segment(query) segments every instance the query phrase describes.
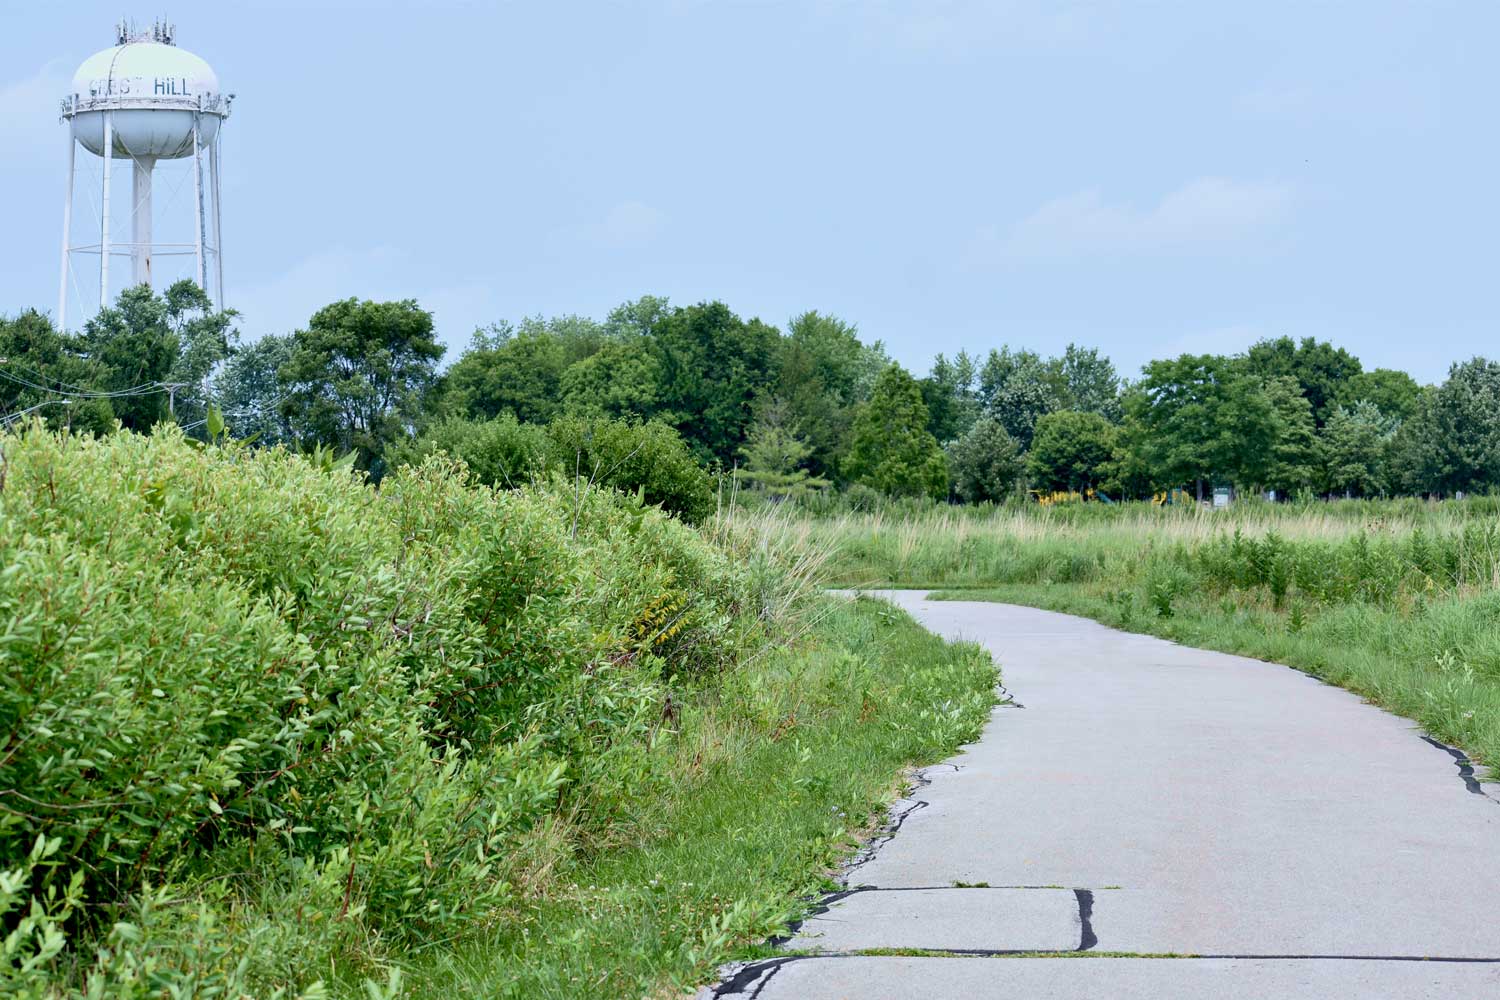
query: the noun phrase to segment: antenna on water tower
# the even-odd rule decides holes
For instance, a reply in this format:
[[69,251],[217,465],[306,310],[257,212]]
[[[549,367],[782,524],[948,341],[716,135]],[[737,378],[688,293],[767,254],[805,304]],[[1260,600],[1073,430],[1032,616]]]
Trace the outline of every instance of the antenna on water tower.
[[[61,101],[61,118],[69,124],[67,193],[64,210],[61,273],[57,320],[59,329],[66,329],[66,308],[74,255],[99,255],[99,309],[109,303],[111,258],[130,256],[134,284],[152,284],[152,258],[166,256],[193,256],[193,281],[224,308],[220,192],[221,125],[228,116],[233,95],[221,94],[216,75],[205,60],[175,45],[175,28],[164,20],[155,22],[150,30],[139,31],[126,21],[116,26],[116,45],[87,58],[74,75],[71,93]],[[190,239],[159,243],[153,233],[152,175],[158,161],[192,158],[194,228]],[[75,244],[71,238],[77,147],[102,159],[98,241]],[[116,158],[127,158],[132,165],[131,232],[129,242],[117,241],[111,230],[111,171]]]

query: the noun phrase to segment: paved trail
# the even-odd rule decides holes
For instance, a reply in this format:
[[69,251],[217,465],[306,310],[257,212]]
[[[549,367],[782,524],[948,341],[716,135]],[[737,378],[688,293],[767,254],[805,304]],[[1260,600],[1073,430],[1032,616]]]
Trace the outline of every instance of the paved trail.
[[[825,953],[753,965],[718,993],[766,1000],[889,1000],[1169,998],[1500,998],[1500,797],[1468,780],[1453,752],[1425,741],[1413,724],[1285,667],[1123,633],[1071,616],[994,603],[925,601],[923,591],[887,594],[939,635],[979,641],[996,655],[1017,707],[997,707],[980,743],[926,774],[894,836],[852,875],[852,889],[804,925],[789,947]],[[932,949],[952,956],[870,955],[888,949]],[[1102,957],[1101,953],[1186,954],[1195,958]],[[1018,952],[1062,952],[1064,957],[1003,957]]]

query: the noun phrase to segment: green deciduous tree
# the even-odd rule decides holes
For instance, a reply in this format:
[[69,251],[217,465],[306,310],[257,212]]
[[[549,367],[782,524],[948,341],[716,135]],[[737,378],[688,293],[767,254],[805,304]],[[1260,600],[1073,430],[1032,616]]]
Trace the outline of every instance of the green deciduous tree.
[[168,288],[164,296],[167,322],[178,343],[177,357],[166,379],[174,388],[174,411],[177,422],[186,425],[198,424],[206,418],[208,407],[213,404],[213,377],[236,348],[239,335],[233,324],[238,315],[234,310],[217,311],[206,292],[190,280],[180,280]]
[[1390,451],[1398,422],[1385,416],[1372,401],[1361,400],[1348,407],[1336,407],[1321,432],[1320,441],[1324,465],[1324,487],[1331,492],[1363,497],[1378,494],[1387,488]]
[[978,393],[978,364],[965,352],[961,350],[951,362],[942,353],[936,356],[929,376],[920,382],[923,397],[929,412],[929,430],[942,443],[955,442],[964,437],[980,417],[983,410]]
[[867,396],[875,377],[887,362],[881,344],[865,345],[859,341],[855,327],[831,315],[810,311],[792,317],[780,348],[780,361],[773,393],[787,405],[787,417],[812,449],[806,461],[811,475],[829,478],[837,474],[840,456],[846,444],[853,406]]
[[223,413],[230,433],[239,438],[254,437],[257,444],[268,445],[294,442],[294,430],[279,405],[286,390],[279,373],[292,356],[293,336],[265,335],[253,343],[236,348],[214,380],[212,395]]
[[1117,431],[1114,456],[1108,464],[1103,485],[1108,494],[1122,498],[1143,499],[1150,497],[1162,486],[1181,486],[1181,480],[1159,478],[1159,471],[1152,465],[1153,451],[1149,429],[1142,423],[1141,414],[1147,404],[1137,398],[1143,393],[1139,387],[1131,386],[1122,393],[1121,406],[1124,417]]
[[1289,336],[1261,341],[1250,348],[1244,359],[1245,371],[1264,380],[1279,377],[1293,377],[1310,406],[1313,419],[1317,427],[1322,427],[1348,381],[1362,372],[1360,361],[1346,350],[1309,337],[1296,344]]
[[668,298],[649,295],[644,295],[637,299],[625,302],[611,310],[604,323],[605,330],[612,338],[625,338],[649,335],[657,322],[669,314],[671,310]]
[[69,426],[80,431],[102,435],[113,427],[114,412],[109,399],[74,395],[79,390],[91,390],[102,384],[99,363],[85,356],[76,339],[57,332],[46,316],[32,309],[13,318],[0,317],[0,382],[0,417],[10,422],[38,419],[56,427]]
[[776,330],[756,319],[744,322],[719,301],[677,309],[655,321],[651,331],[660,369],[659,391],[663,417],[676,427],[701,460],[732,464],[752,419],[752,401],[775,380],[780,339]]
[[1287,376],[1268,379],[1261,388],[1270,403],[1275,421],[1266,463],[1248,484],[1276,490],[1279,495],[1288,496],[1313,488],[1319,477],[1319,451],[1311,405],[1296,381]]
[[1389,369],[1375,369],[1349,377],[1336,396],[1340,405],[1351,407],[1360,402],[1368,402],[1374,405],[1384,417],[1404,422],[1418,414],[1424,389],[1407,373]]
[[660,364],[645,337],[633,335],[608,342],[597,352],[571,365],[562,374],[558,385],[564,411],[612,417],[646,419],[658,412]]
[[1433,393],[1422,435],[1423,442],[1430,455],[1429,467],[1430,488],[1445,493],[1460,491],[1477,492],[1500,486],[1500,363],[1476,356],[1468,362],[1452,364],[1447,380]]
[[99,433],[109,430],[116,419],[127,429],[142,431],[171,416],[188,425],[201,420],[211,399],[211,377],[237,341],[233,311],[216,311],[207,296],[194,283],[183,279],[159,296],[144,284],[124,290],[113,305],[90,317],[80,335],[72,336],[52,330],[50,322],[35,312],[0,322],[0,347],[9,367],[0,396],[0,405],[10,412],[35,406],[38,417]]
[[452,413],[478,419],[489,419],[507,412],[524,421],[544,423],[559,413],[561,378],[569,364],[562,340],[544,330],[517,332],[506,325],[481,332],[444,376],[444,408]]
[[288,394],[280,405],[300,443],[308,447],[318,443],[345,452],[358,450],[361,466],[379,477],[384,471],[382,456],[389,445],[410,434],[422,416],[423,405],[437,381],[436,366],[445,349],[434,340],[432,317],[412,300],[380,303],[352,298],[328,305],[313,315],[306,329],[294,333],[291,355],[279,372]]
[[1084,491],[1097,488],[1106,478],[1109,463],[1114,456],[1116,427],[1100,414],[1072,411],[1057,411],[1038,418],[1027,465],[1033,487],[1051,491]]
[[1145,366],[1143,378],[1126,398],[1126,420],[1133,422],[1132,445],[1158,485],[1195,484],[1198,488],[1221,480],[1247,485],[1263,483],[1268,475],[1279,421],[1276,409],[1258,378],[1246,374],[1232,359],[1211,355],[1185,355],[1173,360],[1154,361]]
[[1024,462],[1017,444],[994,417],[984,416],[978,419],[963,436],[947,447],[948,462],[953,489],[957,496],[969,503],[1001,501],[1013,493],[1024,470]]
[[116,394],[109,400],[115,415],[125,429],[145,431],[168,416],[168,394],[159,390],[178,362],[179,342],[170,325],[167,303],[143,284],[123,291],[113,307],[102,309],[86,322],[79,344],[96,366],[94,390]]
[[1061,408],[1074,411],[1098,414],[1113,422],[1121,419],[1120,398],[1121,383],[1113,363],[1096,349],[1080,347],[1070,343],[1062,357],[1055,360]]
[[937,441],[927,429],[928,416],[917,382],[900,365],[892,364],[878,378],[868,401],[861,405],[854,419],[847,471],[853,480],[892,496],[925,496],[940,498],[945,495],[948,482],[945,456]]
[[991,350],[979,373],[979,396],[986,412],[993,416],[1023,448],[1029,447],[1036,421],[1041,415],[1059,408],[1057,371],[1035,353],[1025,350],[1013,352],[1007,345],[999,351]]

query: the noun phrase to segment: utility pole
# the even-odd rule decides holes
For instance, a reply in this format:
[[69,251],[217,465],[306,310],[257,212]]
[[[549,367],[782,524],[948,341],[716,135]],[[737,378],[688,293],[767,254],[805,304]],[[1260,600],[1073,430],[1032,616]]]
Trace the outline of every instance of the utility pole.
[[186,387],[188,383],[160,383],[161,387],[166,389],[169,394],[169,418],[175,422],[175,394],[178,389]]

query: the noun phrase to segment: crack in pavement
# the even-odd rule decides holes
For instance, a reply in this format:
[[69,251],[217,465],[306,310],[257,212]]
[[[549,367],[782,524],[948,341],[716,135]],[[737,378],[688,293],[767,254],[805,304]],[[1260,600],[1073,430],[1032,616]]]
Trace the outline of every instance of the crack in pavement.
[[1078,888],[1073,890],[1078,904],[1079,917],[1081,928],[1080,944],[1077,951],[1087,951],[1091,949],[1098,943],[1098,939],[1092,927],[1092,918],[1094,899],[1092,890]]
[[1460,749],[1446,744],[1426,734],[1419,737],[1424,742],[1446,753],[1452,757],[1468,792],[1495,801],[1483,788],[1476,775],[1472,760]]
[[[889,808],[886,822],[839,870],[837,878],[846,888],[822,895],[802,919],[790,923],[784,934],[769,939],[767,945],[781,947],[795,936],[807,920],[827,912],[831,906],[855,893],[875,890],[873,886],[846,887],[852,874],[873,859],[882,847],[893,839],[911,815],[930,804],[925,800],[910,798],[912,793],[931,784],[929,772],[948,767],[954,774],[962,770],[961,765],[950,762],[941,762],[915,771],[912,775],[909,791]],[[707,995],[716,998],[726,996],[742,996],[757,997],[771,976],[786,962],[799,955],[739,964],[729,963],[721,973],[721,982]],[[745,993],[753,985],[756,992]]]
[[804,956],[787,956],[747,964],[736,970],[734,974],[725,980],[708,995],[714,998],[737,996],[746,996],[753,1000],[758,997],[772,978],[783,966]]

